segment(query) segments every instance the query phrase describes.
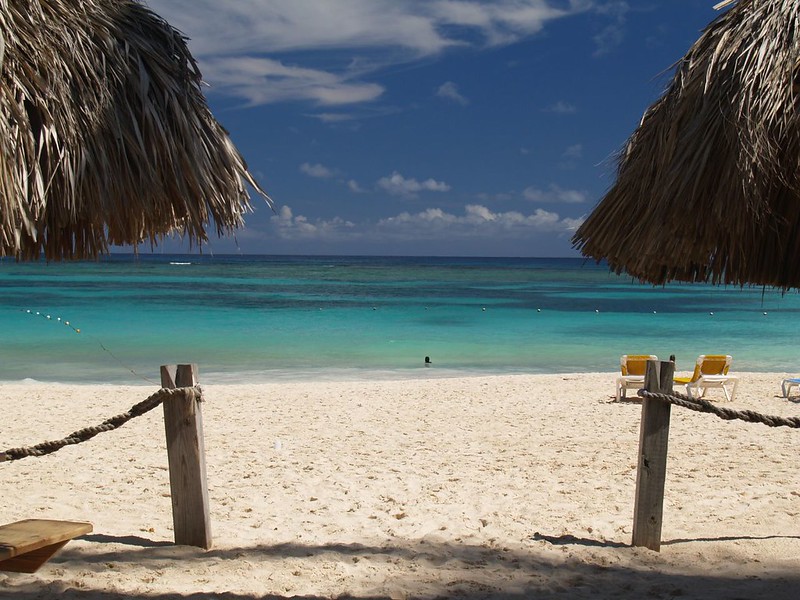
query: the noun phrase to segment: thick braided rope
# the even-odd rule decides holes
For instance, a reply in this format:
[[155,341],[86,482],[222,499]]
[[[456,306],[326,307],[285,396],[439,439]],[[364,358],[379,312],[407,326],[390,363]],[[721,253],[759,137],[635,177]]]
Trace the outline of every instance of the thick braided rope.
[[753,411],[747,410],[740,411],[717,406],[707,400],[695,398],[675,392],[670,394],[648,391],[640,388],[638,395],[644,398],[661,400],[699,412],[711,413],[725,420],[741,420],[754,423],[761,423],[771,427],[785,426],[795,428],[800,428],[800,417],[784,417],[764,415]]
[[190,400],[202,401],[202,393],[199,387],[188,387],[172,389],[162,388],[146,399],[136,404],[126,412],[110,418],[96,426],[81,429],[59,440],[43,442],[34,446],[13,448],[0,453],[0,462],[16,460],[30,456],[42,456],[56,451],[67,445],[77,444],[88,440],[102,432],[111,431],[120,427],[132,419],[146,413],[155,408],[171,397],[180,396]]

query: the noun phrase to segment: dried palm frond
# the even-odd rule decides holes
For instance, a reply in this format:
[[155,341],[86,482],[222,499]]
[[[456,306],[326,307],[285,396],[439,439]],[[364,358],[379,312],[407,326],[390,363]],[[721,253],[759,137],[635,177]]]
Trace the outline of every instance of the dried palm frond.
[[207,240],[207,230],[213,222],[219,236],[243,225],[243,214],[251,208],[246,183],[270,201],[248,172],[245,162],[219,123],[213,118],[201,91],[201,75],[182,35],[146,7],[133,0],[0,0],[0,244],[0,255],[24,259],[72,259],[98,256],[114,244],[158,243],[166,234],[178,233],[197,245]]
[[612,269],[659,285],[669,280],[698,281],[741,285],[754,284],[785,288],[800,287],[800,0],[728,0],[720,5],[733,5],[708,26],[677,67],[673,79],[662,97],[648,109],[620,156],[616,181],[575,235],[572,242],[588,257],[607,260]]

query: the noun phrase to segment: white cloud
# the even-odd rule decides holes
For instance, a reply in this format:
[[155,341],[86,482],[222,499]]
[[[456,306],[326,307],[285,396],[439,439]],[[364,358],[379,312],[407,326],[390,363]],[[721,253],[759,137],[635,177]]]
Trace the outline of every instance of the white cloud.
[[330,220],[318,220],[311,222],[305,216],[299,215],[295,216],[289,206],[284,205],[269,219],[274,234],[283,239],[341,239],[346,237],[347,233],[355,227],[353,223],[338,217]]
[[337,74],[325,71],[288,65],[276,60],[258,57],[219,57],[207,59],[203,65],[204,76],[216,87],[228,95],[246,99],[251,106],[298,99],[302,99],[323,106],[333,106],[372,101],[379,97],[385,90],[379,84],[349,81],[346,74]]
[[456,84],[449,81],[443,84],[437,89],[436,96],[442,98],[453,101],[464,106],[469,104],[469,100],[460,93]]
[[[382,94],[383,87],[366,81],[370,74],[391,66],[438,55],[445,49],[463,47],[489,47],[513,43],[537,34],[551,21],[590,10],[592,4],[584,0],[455,0],[298,0],[238,0],[232,3],[213,0],[148,0],[149,6],[189,37],[190,49],[198,59],[205,79],[219,92],[243,98],[252,104],[299,100],[325,105],[343,105],[373,100]],[[308,64],[299,67],[288,60],[275,60],[276,56],[291,54],[295,60],[302,55]],[[323,62],[315,52],[326,52]]]
[[538,209],[529,215],[514,211],[496,213],[482,205],[473,204],[465,206],[464,215],[455,215],[438,208],[430,208],[415,214],[405,212],[393,217],[380,220],[377,225],[384,234],[396,237],[417,237],[427,239],[434,235],[462,239],[466,237],[489,237],[499,235],[507,237],[524,237],[533,233],[564,233],[575,230],[582,220],[562,218],[556,213]]
[[335,175],[335,171],[320,164],[315,164],[303,163],[300,167],[300,171],[314,178],[319,178],[324,179],[333,177]]
[[446,183],[437,181],[431,178],[421,182],[413,178],[408,179],[404,177],[399,173],[395,171],[391,176],[381,178],[377,183],[378,187],[393,195],[406,196],[413,196],[422,191],[441,192],[446,192],[450,190],[450,186]]
[[576,218],[571,218],[565,217],[562,221],[566,230],[566,231],[573,232],[577,230],[584,222],[586,219],[586,215]]
[[546,190],[530,187],[526,188],[523,192],[524,198],[532,202],[541,203],[577,204],[586,202],[587,198],[586,193],[578,190],[563,189],[554,184]]
[[416,213],[404,212],[392,217],[358,223],[341,218],[311,220],[301,215],[295,215],[289,206],[283,206],[270,219],[270,231],[265,233],[250,231],[250,238],[260,235],[275,236],[283,240],[310,240],[324,242],[381,242],[389,240],[410,242],[425,241],[467,240],[472,239],[491,240],[500,236],[504,239],[526,239],[535,234],[568,234],[578,228],[584,219],[561,218],[557,213],[538,209],[527,215],[516,211],[494,212],[485,206],[477,204],[465,205],[463,214],[453,214],[438,208],[429,208]]
[[488,45],[500,45],[512,43],[522,38],[540,32],[547,22],[587,8],[574,5],[567,9],[559,9],[545,1],[539,0],[496,0],[492,2],[478,2],[463,0],[441,0],[429,3],[431,14],[439,26],[445,25],[476,30],[483,36]]
[[234,2],[220,2],[216,0],[149,0],[150,6],[191,38],[191,51],[200,56],[220,54],[273,53],[323,48],[331,49],[393,46],[410,49],[416,54],[426,55],[437,52],[453,43],[437,31],[437,23],[426,7],[416,7],[413,0],[272,0],[268,4],[262,0],[238,0]]

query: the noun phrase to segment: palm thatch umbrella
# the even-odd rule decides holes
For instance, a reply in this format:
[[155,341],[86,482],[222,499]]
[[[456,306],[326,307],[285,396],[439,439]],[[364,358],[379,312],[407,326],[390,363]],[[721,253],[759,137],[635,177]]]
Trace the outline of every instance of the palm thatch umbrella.
[[676,67],[674,77],[662,97],[649,108],[619,157],[617,180],[572,239],[585,256],[605,260],[616,273],[626,272],[642,280],[658,284],[673,280],[741,285],[755,284],[786,289],[800,287],[800,0],[728,0],[716,6],[729,9],[713,21]]
[[0,0],[0,255],[35,260],[43,254],[52,260],[94,257],[108,251],[110,245],[150,243],[154,245],[173,232],[185,236],[192,245],[205,243],[212,221],[219,236],[243,225],[243,214],[251,209],[247,183],[269,200],[251,176],[241,156],[209,110],[201,90],[201,75],[182,35],[146,7],[133,0]]

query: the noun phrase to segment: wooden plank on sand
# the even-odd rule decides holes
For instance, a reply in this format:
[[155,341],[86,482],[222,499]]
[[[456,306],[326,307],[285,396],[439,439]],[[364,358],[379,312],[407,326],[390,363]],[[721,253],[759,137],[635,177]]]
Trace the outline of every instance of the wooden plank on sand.
[[29,519],[0,526],[0,570],[5,571],[25,573],[33,573],[71,539],[92,531],[91,523],[55,520]]

